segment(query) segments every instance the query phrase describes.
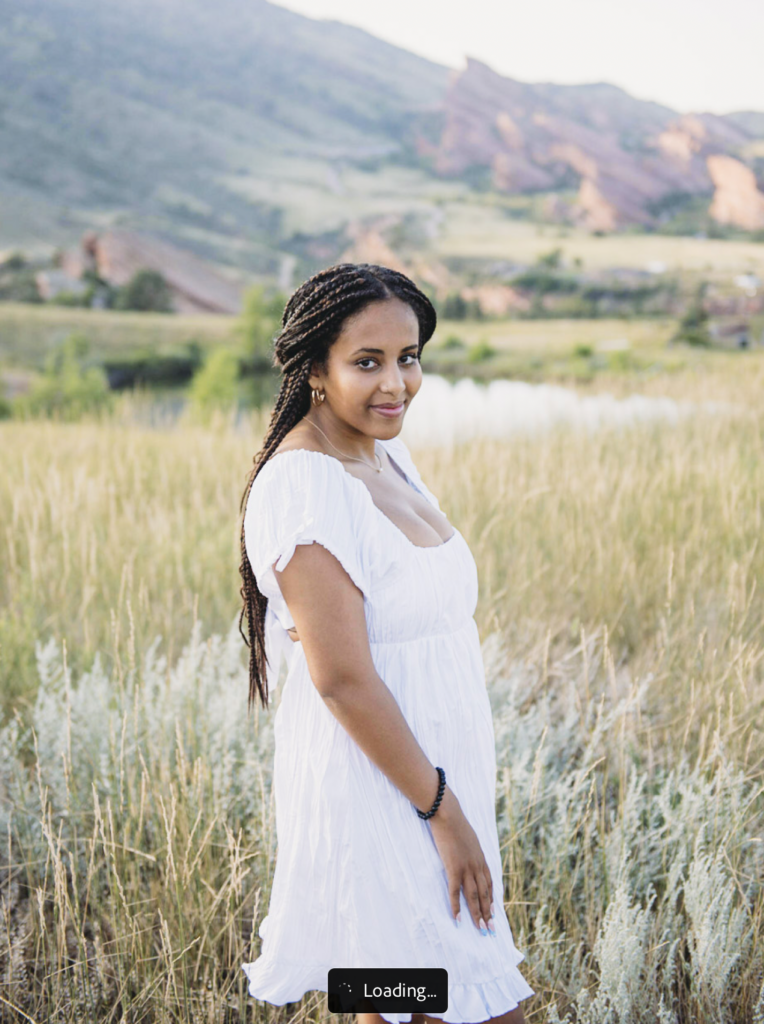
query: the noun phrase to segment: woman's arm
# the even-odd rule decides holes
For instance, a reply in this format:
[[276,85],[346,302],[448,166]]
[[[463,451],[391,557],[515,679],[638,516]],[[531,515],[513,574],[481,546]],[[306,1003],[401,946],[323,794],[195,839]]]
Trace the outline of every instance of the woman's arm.
[[[330,711],[364,752],[417,809],[429,810],[437,794],[440,778],[414,736],[393,695],[375,669],[369,644],[362,591],[356,587],[337,559],[320,544],[299,545],[282,572],[273,569],[301,640],[311,678]],[[454,917],[459,912],[459,892],[463,887],[475,924],[489,920],[492,895],[491,876],[477,838],[452,791],[447,785],[440,806],[429,822],[448,876]]]

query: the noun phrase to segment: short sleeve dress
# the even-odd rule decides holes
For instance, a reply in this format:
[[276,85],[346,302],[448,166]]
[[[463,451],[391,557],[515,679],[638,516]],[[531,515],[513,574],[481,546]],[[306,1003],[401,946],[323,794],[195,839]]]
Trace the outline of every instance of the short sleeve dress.
[[[268,912],[260,924],[261,956],[244,965],[251,997],[277,1005],[298,1001],[308,990],[326,991],[330,968],[399,967],[447,968],[448,1010],[436,1015],[449,1024],[475,1024],[507,1012],[534,992],[517,967],[525,955],[516,948],[503,904],[503,882],[495,803],[496,767],[494,730],[475,615],[478,593],[477,568],[467,542],[458,530],[437,546],[417,546],[375,505],[369,488],[331,455],[297,448],[272,456],[255,478],[244,513],[245,548],[260,590],[267,597],[266,640],[272,694],[283,653],[289,666],[274,719],[274,791],[278,851]],[[448,784],[477,835],[492,876],[496,936],[484,936],[474,924],[462,891],[460,926],[455,925],[450,905],[447,876],[427,821],[420,819],[411,803],[368,757],[336,719],[311,680],[301,643],[293,641],[286,630],[294,624],[271,567],[283,570],[298,544],[320,543],[336,557],[362,592],[372,660],[431,764],[444,767]],[[437,499],[423,483],[404,441],[377,440],[409,484],[440,510]],[[381,1013],[390,1024],[412,1021],[412,1013]]]

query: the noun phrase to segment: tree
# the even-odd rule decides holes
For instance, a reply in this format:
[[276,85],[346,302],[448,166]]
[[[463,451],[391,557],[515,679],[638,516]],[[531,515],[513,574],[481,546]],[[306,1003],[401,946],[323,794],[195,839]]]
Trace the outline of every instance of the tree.
[[166,312],[172,312],[172,297],[170,289],[164,277],[156,270],[145,268],[137,271],[132,277],[128,283],[118,290],[115,300],[115,308],[120,310]]
[[112,402],[107,378],[102,368],[94,365],[86,367],[85,359],[90,349],[89,339],[81,334],[71,333],[63,341],[46,359],[45,371],[33,384],[29,393],[13,399],[13,412],[21,417],[32,416],[50,417],[65,421],[76,421],[83,415],[110,409]]
[[442,311],[443,318],[449,320],[463,320],[467,318],[468,314],[468,305],[466,301],[459,292],[450,292],[446,297],[443,304]]
[[203,367],[195,374],[189,390],[189,403],[191,415],[202,422],[209,423],[216,409],[223,412],[236,405],[239,371],[239,363],[235,354],[226,348],[218,348],[209,353]]
[[245,357],[252,359],[264,359],[270,356],[274,339],[281,326],[281,318],[287,299],[282,293],[278,292],[269,296],[261,285],[253,285],[246,291],[242,310],[234,330],[243,348]]
[[563,253],[563,249],[558,247],[545,254],[541,254],[537,259],[538,265],[556,269],[560,267]]
[[692,345],[702,347],[711,347],[712,339],[708,327],[709,316],[703,304],[706,287],[706,283],[701,283],[698,287],[694,298],[684,315],[680,320],[677,330],[670,340],[671,344],[680,341]]
[[17,271],[26,268],[26,259],[23,253],[19,251],[14,251],[8,255],[2,265],[3,268],[11,271]]
[[3,275],[0,281],[0,300],[7,301],[29,303],[42,303],[43,299],[39,291],[34,271],[30,268],[25,267]]

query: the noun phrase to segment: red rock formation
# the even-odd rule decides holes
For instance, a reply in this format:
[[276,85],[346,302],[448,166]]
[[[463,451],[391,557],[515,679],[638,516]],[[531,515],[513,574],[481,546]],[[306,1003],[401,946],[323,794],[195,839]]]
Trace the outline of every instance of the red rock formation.
[[700,152],[707,134],[705,126],[700,119],[691,115],[686,115],[670,125],[658,137],[658,145],[666,156],[688,165],[695,155]]
[[182,249],[152,237],[124,229],[111,229],[100,235],[90,231],[84,235],[79,250],[67,250],[61,256],[61,270],[78,279],[85,269],[94,269],[102,279],[115,286],[124,286],[139,269],[154,269],[163,275],[170,289],[174,311],[180,313],[239,314],[242,303],[242,286],[230,280],[200,258]]
[[398,223],[401,219],[396,215],[376,219],[373,223],[352,222],[346,227],[346,232],[352,241],[339,258],[339,262],[366,262],[388,267],[405,274],[417,282],[431,285],[439,298],[445,297],[453,288],[452,277],[445,265],[435,260],[427,260],[421,257],[413,258],[409,264],[397,254],[384,239],[382,232]]
[[638,101],[612,86],[559,86],[526,84],[501,76],[481,62],[468,58],[465,70],[453,76],[445,101],[445,126],[433,163],[442,175],[460,175],[472,166],[490,167],[495,188],[512,192],[568,189],[577,182],[580,189],[573,217],[590,228],[609,231],[630,224],[657,225],[656,203],[675,194],[710,194],[713,186],[706,158],[751,140],[741,127],[712,114],[677,116],[674,111]]
[[388,267],[408,275],[410,271],[406,265],[393,251],[384,239],[381,233],[388,221],[380,220],[373,225],[363,224],[359,222],[351,222],[346,229],[347,235],[352,239],[352,243],[342,254],[338,262],[352,262],[357,263],[366,262]]
[[512,310],[525,312],[531,308],[531,301],[509,286],[503,285],[485,285],[463,288],[460,292],[461,297],[468,301],[477,300],[483,313],[487,315],[505,316]]
[[764,195],[757,187],[754,173],[740,161],[725,155],[712,155],[707,158],[707,166],[716,189],[709,211],[709,215],[721,223],[737,225],[747,230],[764,230]]

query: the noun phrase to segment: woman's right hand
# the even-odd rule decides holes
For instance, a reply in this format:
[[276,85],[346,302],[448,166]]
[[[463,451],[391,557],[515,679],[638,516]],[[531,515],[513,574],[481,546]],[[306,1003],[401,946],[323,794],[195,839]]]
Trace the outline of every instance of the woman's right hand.
[[490,932],[494,932],[492,908],[493,895],[491,874],[474,830],[464,815],[457,799],[447,785],[441,803],[433,817],[428,820],[435,843],[447,874],[450,900],[454,919],[460,911],[460,894],[462,888],[474,923],[477,928],[487,927]]

